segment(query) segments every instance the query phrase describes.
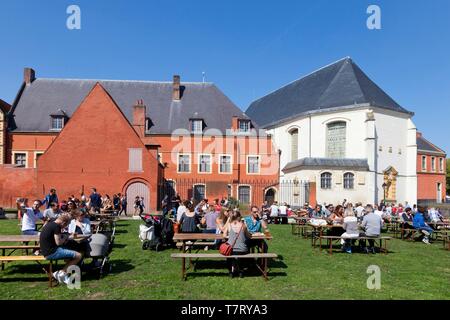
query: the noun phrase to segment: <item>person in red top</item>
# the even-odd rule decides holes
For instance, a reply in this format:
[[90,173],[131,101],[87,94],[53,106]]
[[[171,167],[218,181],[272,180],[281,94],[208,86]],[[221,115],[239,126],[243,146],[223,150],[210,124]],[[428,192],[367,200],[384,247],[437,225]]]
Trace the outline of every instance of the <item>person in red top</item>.
[[214,210],[215,212],[220,213],[222,209],[222,206],[220,204],[219,199],[215,199],[213,204]]

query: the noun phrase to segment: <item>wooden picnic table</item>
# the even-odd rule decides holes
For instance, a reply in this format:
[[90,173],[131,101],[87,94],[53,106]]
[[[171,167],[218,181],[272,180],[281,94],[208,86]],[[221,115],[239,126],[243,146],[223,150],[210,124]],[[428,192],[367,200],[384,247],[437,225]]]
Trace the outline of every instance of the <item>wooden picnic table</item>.
[[39,235],[0,235],[0,242],[39,242]]
[[323,230],[326,229],[340,228],[343,229],[343,225],[341,224],[334,224],[318,225],[314,225],[310,223],[307,224],[312,227],[314,230],[312,234],[311,241],[312,246],[315,247],[317,239],[319,239],[320,242],[322,240],[320,240],[323,236]]

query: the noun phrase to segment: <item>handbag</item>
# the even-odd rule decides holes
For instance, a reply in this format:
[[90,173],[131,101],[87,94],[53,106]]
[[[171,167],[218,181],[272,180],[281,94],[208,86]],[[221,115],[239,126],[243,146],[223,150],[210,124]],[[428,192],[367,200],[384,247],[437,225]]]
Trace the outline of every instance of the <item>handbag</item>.
[[221,244],[219,248],[219,251],[222,255],[227,256],[231,256],[232,254],[233,248],[242,230],[243,226],[241,226],[241,228],[238,233],[232,245],[226,242]]

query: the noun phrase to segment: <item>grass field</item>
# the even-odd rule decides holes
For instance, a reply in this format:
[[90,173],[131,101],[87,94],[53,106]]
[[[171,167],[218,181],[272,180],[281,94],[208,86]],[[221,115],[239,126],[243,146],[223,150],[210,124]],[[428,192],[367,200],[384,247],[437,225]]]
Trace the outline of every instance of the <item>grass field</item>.
[[[8,264],[3,272],[0,272],[0,298],[25,300],[34,299],[192,299],[196,300],[213,299],[256,299],[260,300],[275,299],[450,299],[450,252],[444,250],[441,241],[428,246],[419,241],[415,243],[394,239],[389,244],[391,252],[387,255],[368,255],[356,253],[351,255],[338,252],[329,257],[325,251],[313,250],[310,241],[291,235],[291,227],[278,225],[269,227],[275,239],[269,241],[269,251],[275,252],[281,256],[281,260],[272,262],[271,267],[270,279],[267,283],[256,273],[247,277],[230,279],[227,272],[224,261],[199,261],[196,274],[190,273],[186,282],[180,280],[181,262],[170,258],[170,253],[178,251],[173,249],[160,252],[142,251],[137,231],[140,221],[118,221],[118,232],[111,258],[113,266],[112,273],[99,280],[89,276],[83,276],[80,290],[71,290],[62,285],[52,289],[47,287],[47,278],[36,263],[22,263]],[[381,270],[381,290],[367,290],[366,282],[369,275],[366,271],[369,265],[378,265]],[[19,234],[17,220],[0,220],[0,234]]]

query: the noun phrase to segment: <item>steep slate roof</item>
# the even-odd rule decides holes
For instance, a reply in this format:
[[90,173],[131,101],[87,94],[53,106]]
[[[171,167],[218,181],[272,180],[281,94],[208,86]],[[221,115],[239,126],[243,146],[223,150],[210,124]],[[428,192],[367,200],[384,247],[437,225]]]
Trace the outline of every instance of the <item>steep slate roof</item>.
[[14,132],[49,132],[50,116],[60,109],[70,117],[96,83],[98,82],[104,87],[121,109],[129,121],[132,122],[132,108],[138,99],[143,99],[146,106],[147,117],[151,119],[154,125],[150,130],[149,134],[170,134],[174,130],[180,128],[189,129],[189,118],[203,118],[206,125],[205,131],[210,128],[220,129],[224,134],[226,129],[231,128],[232,117],[249,118],[212,83],[193,83],[181,82],[182,97],[180,101],[172,101],[172,82],[96,80],[50,79],[38,78],[25,88],[19,98],[14,111],[14,118],[15,124],[12,128]]
[[10,109],[10,105],[4,101],[0,99],[0,111],[1,111],[6,114],[7,113],[8,113]]
[[351,58],[348,57],[322,68],[267,95],[253,102],[246,111],[246,114],[260,126],[267,127],[301,115],[328,109],[350,107],[356,104],[370,104],[374,106],[404,113],[413,114],[398,104],[380,88],[355,64]]
[[436,146],[421,136],[417,136],[417,146],[418,152],[422,151],[423,152],[428,152],[440,154],[445,155],[446,153],[441,149]]
[[338,169],[361,170],[369,170],[369,166],[366,159],[342,159],[320,158],[303,158],[288,163],[282,170],[284,172],[292,170],[306,169],[310,168],[317,169],[315,168],[334,169]]

